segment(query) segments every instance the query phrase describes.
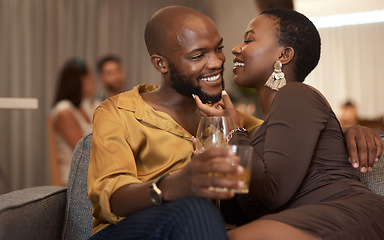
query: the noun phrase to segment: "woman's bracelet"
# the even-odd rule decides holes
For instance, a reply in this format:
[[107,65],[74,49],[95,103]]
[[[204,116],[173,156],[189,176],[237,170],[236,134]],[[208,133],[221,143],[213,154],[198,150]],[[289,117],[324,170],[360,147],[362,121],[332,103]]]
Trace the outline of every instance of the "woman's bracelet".
[[234,133],[237,132],[245,133],[248,131],[243,127],[238,127],[230,131],[227,138],[227,142],[229,142],[232,138]]

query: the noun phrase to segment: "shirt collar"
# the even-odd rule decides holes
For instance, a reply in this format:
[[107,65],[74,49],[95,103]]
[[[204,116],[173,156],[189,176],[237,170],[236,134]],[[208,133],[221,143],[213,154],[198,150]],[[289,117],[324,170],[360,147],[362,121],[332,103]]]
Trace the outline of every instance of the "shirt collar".
[[156,128],[161,129],[186,139],[191,139],[192,135],[181,126],[171,117],[167,114],[163,112],[155,110],[142,99],[140,93],[153,91],[157,89],[159,85],[143,85],[139,85],[135,87],[131,90],[116,96],[116,104],[118,108],[124,109],[133,112],[135,117],[138,121],[142,121],[144,125],[145,124]]

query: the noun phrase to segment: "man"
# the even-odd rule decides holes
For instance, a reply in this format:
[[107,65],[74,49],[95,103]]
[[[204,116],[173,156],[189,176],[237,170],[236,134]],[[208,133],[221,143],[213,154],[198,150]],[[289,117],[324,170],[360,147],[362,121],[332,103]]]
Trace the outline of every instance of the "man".
[[122,68],[121,64],[121,60],[119,57],[112,55],[107,55],[100,59],[97,64],[97,71],[99,75],[100,82],[103,87],[104,94],[103,92],[102,100],[113,96],[122,92],[123,92],[125,74]]
[[[223,41],[211,19],[201,13],[189,8],[173,6],[161,9],[153,15],[146,27],[145,40],[152,64],[162,77],[160,86],[141,85],[127,92],[108,99],[95,111],[93,137],[88,179],[88,192],[93,205],[94,224],[94,237],[117,239],[127,236],[140,239],[226,239],[223,221],[211,204],[203,199],[229,199],[235,195],[230,192],[217,192],[208,190],[210,186],[233,188],[240,188],[243,182],[236,180],[217,178],[211,173],[240,174],[244,170],[240,167],[231,165],[227,160],[233,156],[224,149],[209,149],[202,153],[191,157],[193,150],[191,137],[196,133],[200,113],[191,94],[198,95],[205,103],[215,103],[220,100],[224,84],[222,74],[225,57],[222,51]],[[251,131],[261,124],[259,120],[241,113],[240,117],[242,126]],[[220,157],[211,160],[210,156],[218,152]]]

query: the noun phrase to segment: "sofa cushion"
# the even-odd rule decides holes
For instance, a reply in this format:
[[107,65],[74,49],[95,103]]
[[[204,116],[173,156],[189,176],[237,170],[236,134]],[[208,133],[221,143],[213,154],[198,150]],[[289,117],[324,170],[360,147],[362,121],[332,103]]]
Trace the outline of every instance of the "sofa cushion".
[[92,133],[83,138],[78,142],[73,154],[69,176],[68,184],[67,199],[65,214],[65,224],[63,229],[62,240],[68,240],[77,239],[75,240],[88,239],[92,234],[92,204],[88,197],[87,187],[88,165],[89,165],[90,151],[92,139]]
[[384,157],[382,157],[379,162],[375,164],[372,172],[366,173],[361,173],[359,170],[359,175],[362,182],[372,191],[383,196],[384,196]]
[[20,240],[27,239],[37,239],[41,240],[50,239],[60,239],[64,218],[64,214],[66,198],[66,187],[50,186],[43,186],[41,187],[37,187],[24,189],[1,195],[0,198],[0,239],[16,239]]

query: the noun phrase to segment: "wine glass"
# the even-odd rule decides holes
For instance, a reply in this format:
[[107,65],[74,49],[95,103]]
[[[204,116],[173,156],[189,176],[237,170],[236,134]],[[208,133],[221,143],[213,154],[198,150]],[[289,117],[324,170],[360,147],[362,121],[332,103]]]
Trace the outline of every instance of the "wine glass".
[[[196,148],[198,151],[200,153],[207,149],[211,147],[222,147],[227,145],[227,141],[229,132],[228,122],[229,124],[230,118],[228,117],[222,116],[220,117],[202,117],[200,120],[197,131],[196,136],[197,141]],[[220,212],[220,200],[216,198],[215,204]],[[211,190],[219,190],[215,188],[210,187]]]
[[196,134],[197,144],[196,149],[197,147],[198,152],[202,152],[206,149],[212,147],[221,147],[227,145],[227,140],[229,132],[228,124],[230,120],[229,117],[222,116],[220,117],[202,117],[199,122],[198,129]]

